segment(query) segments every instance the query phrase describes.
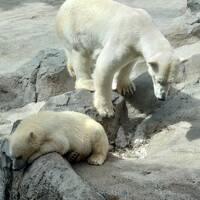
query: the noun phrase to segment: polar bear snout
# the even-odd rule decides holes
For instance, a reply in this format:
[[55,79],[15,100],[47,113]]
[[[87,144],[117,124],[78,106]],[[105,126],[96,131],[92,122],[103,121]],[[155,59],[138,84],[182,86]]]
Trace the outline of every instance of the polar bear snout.
[[165,101],[167,97],[168,91],[168,84],[167,84],[164,86],[157,82],[155,82],[153,83],[154,89],[154,93],[156,98],[161,101]]
[[166,95],[167,94],[163,93],[158,97],[156,98],[161,101],[165,101],[166,99]]

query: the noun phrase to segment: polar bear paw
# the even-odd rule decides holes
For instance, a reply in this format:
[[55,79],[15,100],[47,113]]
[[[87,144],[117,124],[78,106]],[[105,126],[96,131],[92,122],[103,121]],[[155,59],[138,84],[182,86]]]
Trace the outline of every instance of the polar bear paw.
[[100,95],[95,92],[94,97],[94,103],[93,101],[94,106],[101,117],[113,117],[114,115],[114,107],[111,101],[110,99],[110,101],[105,99],[102,95]]
[[117,86],[117,90],[120,94],[124,96],[129,95],[133,95],[136,90],[136,88],[133,82],[129,81],[125,83],[119,83]]
[[77,80],[75,85],[75,89],[85,89],[90,91],[94,91],[94,84],[92,79],[87,79],[89,80]]
[[69,162],[73,162],[77,161],[80,155],[78,152],[71,152],[68,156],[68,160]]
[[112,108],[106,107],[102,107],[104,108],[96,108],[98,112],[101,117],[108,117],[109,118],[114,116],[114,109]]
[[107,118],[112,117],[114,116],[114,109],[112,105],[111,106],[107,105],[102,106],[97,104],[95,104],[95,107],[97,111],[101,117],[109,117]]
[[104,156],[101,154],[93,154],[87,159],[89,160],[87,160],[89,164],[94,165],[102,165],[103,164],[105,160],[105,156]]

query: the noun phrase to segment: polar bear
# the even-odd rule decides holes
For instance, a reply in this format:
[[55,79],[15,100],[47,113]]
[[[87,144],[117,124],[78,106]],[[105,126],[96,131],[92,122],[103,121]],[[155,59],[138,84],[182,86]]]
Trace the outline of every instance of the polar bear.
[[[64,45],[68,61],[68,68],[71,75],[76,77],[75,89],[82,89],[95,90],[94,99],[94,105],[101,116],[105,116],[109,117],[114,115],[113,106],[111,100],[113,78],[118,71],[117,80],[117,91],[121,93],[133,93],[135,88],[129,77],[129,75],[138,57],[142,56],[147,63],[148,69],[153,81],[155,96],[161,100],[165,100],[168,89],[170,77],[179,61],[174,55],[173,49],[169,42],[158,29],[153,22],[151,17],[144,9],[132,8],[112,0],[66,0],[58,12],[56,20],[56,24],[58,35]],[[92,79],[92,71],[95,67]]]
[[26,163],[30,163],[40,156],[47,153],[52,152],[56,152],[62,155],[66,154],[68,152],[75,152],[78,156],[75,161],[80,161],[89,156],[88,161],[89,164],[98,165],[102,165],[104,162],[107,156],[109,146],[108,139],[103,127],[97,122],[86,115],[77,112],[67,111],[61,112],[45,111],[35,114],[31,115],[23,120],[18,126],[14,132],[14,133],[10,135],[4,139],[3,151],[12,161],[13,165],[13,169],[19,169],[24,167]]

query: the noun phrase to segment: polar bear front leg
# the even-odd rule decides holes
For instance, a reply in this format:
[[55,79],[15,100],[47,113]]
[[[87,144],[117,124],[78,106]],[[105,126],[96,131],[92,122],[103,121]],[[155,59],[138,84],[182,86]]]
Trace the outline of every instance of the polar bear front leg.
[[73,50],[72,55],[72,62],[74,73],[75,71],[76,79],[75,88],[78,89],[84,89],[92,91],[94,91],[94,86],[93,81],[91,76],[92,72],[92,68],[90,58],[87,57],[81,54],[80,52]]
[[124,96],[127,95],[131,95],[135,92],[136,88],[134,84],[130,79],[130,74],[132,69],[134,65],[134,62],[131,62],[120,70],[118,75],[117,78],[117,90],[120,94]]
[[112,65],[111,65],[105,61],[103,55],[101,55],[100,58],[98,58],[96,66],[94,73],[94,83],[95,87],[94,100],[94,105],[98,112],[102,117],[112,117],[114,114],[114,109],[112,103],[112,82],[115,71],[111,68],[113,68]]
[[106,45],[99,56],[97,60],[96,67],[94,73],[94,82],[95,88],[94,101],[94,105],[98,112],[102,117],[110,117],[114,115],[114,112],[112,102],[112,84],[113,78],[115,73],[119,70],[125,65],[131,61],[130,51],[127,51],[127,47],[121,46],[110,42],[110,43]]

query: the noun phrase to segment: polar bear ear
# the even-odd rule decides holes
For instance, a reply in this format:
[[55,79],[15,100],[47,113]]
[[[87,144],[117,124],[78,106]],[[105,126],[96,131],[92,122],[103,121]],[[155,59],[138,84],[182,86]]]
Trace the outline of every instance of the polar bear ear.
[[159,67],[157,62],[155,61],[151,61],[147,63],[151,66],[151,67],[154,72],[158,72],[159,71]]
[[30,132],[29,134],[28,141],[29,143],[33,143],[36,139],[37,137],[35,133],[34,132]]

